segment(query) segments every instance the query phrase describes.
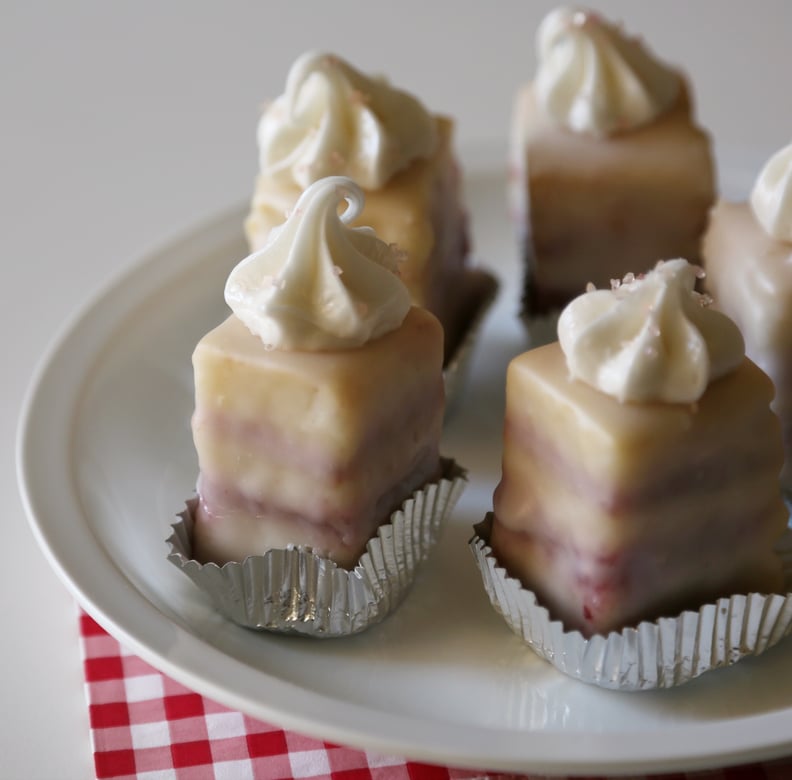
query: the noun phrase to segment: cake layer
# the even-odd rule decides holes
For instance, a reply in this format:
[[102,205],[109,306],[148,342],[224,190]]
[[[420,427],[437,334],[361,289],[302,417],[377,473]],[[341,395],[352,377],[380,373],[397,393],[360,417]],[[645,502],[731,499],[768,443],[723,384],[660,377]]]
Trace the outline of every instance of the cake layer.
[[[280,477],[291,482],[307,501],[299,513],[276,504],[254,499],[236,490],[227,483],[213,483],[201,474],[197,487],[200,498],[196,512],[193,539],[193,556],[198,560],[222,564],[228,561],[242,561],[246,556],[263,554],[269,549],[293,546],[305,546],[347,568],[354,566],[379,525],[415,491],[437,478],[439,474],[437,452],[433,450],[416,459],[416,466],[377,496],[359,489],[349,496],[343,506],[331,505],[337,485],[327,481],[294,479],[294,472]],[[263,463],[262,470],[272,465]]]
[[[438,145],[432,158],[415,160],[407,168],[393,176],[383,188],[365,190],[365,206],[355,225],[372,227],[380,239],[397,246],[405,255],[399,271],[415,305],[426,308],[436,315],[443,325],[449,346],[456,342],[460,328],[464,326],[459,320],[465,282],[464,268],[469,251],[467,214],[462,206],[460,174],[452,148],[453,124],[449,118],[437,117]],[[265,243],[272,228],[281,224],[299,196],[299,191],[281,192],[281,186],[260,175],[257,180],[251,212],[246,223],[246,231],[251,245],[255,250]]]
[[700,258],[700,240],[707,223],[707,213],[714,200],[714,173],[708,135],[691,122],[688,94],[684,90],[673,108],[649,124],[602,139],[560,128],[538,107],[532,84],[518,92],[514,115],[513,142],[512,199],[526,263],[526,304],[529,313],[540,313],[559,307],[583,292],[587,283],[606,288],[611,279],[651,269],[657,260],[683,257],[694,263]]
[[714,300],[714,305],[735,321],[744,336],[747,355],[772,378],[776,392],[772,407],[782,420],[787,458],[784,483],[792,483],[790,471],[792,460],[792,244],[774,239],[758,223],[747,203],[730,203],[722,201],[712,210],[709,228],[703,241],[703,255],[707,275],[705,283]]
[[[686,609],[697,609],[702,605],[735,594],[782,592],[783,582],[777,558],[766,546],[753,545],[733,556],[734,546],[750,540],[751,522],[735,518],[743,533],[723,536],[720,516],[701,526],[695,538],[685,534],[669,546],[667,538],[656,543],[639,546],[608,556],[590,556],[569,545],[567,540],[533,534],[510,531],[497,522],[493,524],[491,542],[501,565],[536,593],[540,603],[548,608],[552,617],[563,622],[566,630],[578,630],[586,636],[637,625],[641,620],[675,616]],[[695,526],[695,518],[685,515],[689,522]]]
[[556,343],[520,355],[509,365],[502,479],[494,495],[493,548],[499,560],[561,618],[587,633],[606,631],[630,621],[701,601],[701,596],[780,586],[781,564],[770,550],[785,528],[787,516],[776,483],[782,459],[778,421],[768,408],[773,392],[768,378],[748,359],[734,372],[712,383],[696,405],[621,403],[579,381],[570,381],[563,353]]
[[[376,528],[409,493],[436,475],[439,465],[438,443],[443,419],[442,331],[433,315],[414,306],[400,328],[357,349],[326,352],[270,351],[233,316],[203,338],[194,352],[196,399],[192,430],[200,464],[200,499],[195,537],[206,540],[204,558],[226,557],[232,545],[250,555],[278,544],[291,519],[298,518],[295,543],[302,543],[301,527],[315,526],[319,538],[338,540],[322,552],[346,563],[352,551],[359,553]],[[232,541],[238,532],[239,539],[258,538],[254,548]]]

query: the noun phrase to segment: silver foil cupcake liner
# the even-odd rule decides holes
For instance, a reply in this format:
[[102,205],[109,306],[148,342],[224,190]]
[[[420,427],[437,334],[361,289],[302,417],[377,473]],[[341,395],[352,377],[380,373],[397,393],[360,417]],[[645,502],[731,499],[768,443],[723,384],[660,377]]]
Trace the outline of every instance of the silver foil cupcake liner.
[[353,570],[347,570],[303,547],[271,550],[262,555],[249,556],[243,562],[230,562],[220,566],[214,563],[201,563],[191,558],[193,521],[197,499],[190,500],[167,541],[171,549],[167,558],[210,597],[216,609],[233,622],[248,628],[321,637],[339,637],[357,633],[380,621],[400,603],[412,584],[417,568],[428,556],[464,488],[467,473],[454,460],[442,459],[442,473],[439,479],[414,492],[379,530]]
[[499,287],[499,283],[495,276],[486,271],[475,269],[469,272],[472,283],[467,317],[468,323],[464,333],[449,358],[443,370],[446,400],[446,420],[453,411],[462,393],[469,372],[472,355],[486,316],[496,299]]
[[[547,609],[539,604],[535,594],[500,567],[489,545],[492,513],[477,525],[470,546],[492,605],[512,630],[534,651],[562,672],[581,681],[604,688],[625,691],[649,690],[679,686],[711,670],[733,665],[745,657],[759,655],[792,632],[792,593],[765,595],[734,595],[700,607],[698,611],[686,611],[675,617],[643,622],[637,626],[586,639],[577,631],[566,631],[560,621],[551,619]],[[784,564],[787,589],[792,589],[792,532],[787,531],[778,548]]]

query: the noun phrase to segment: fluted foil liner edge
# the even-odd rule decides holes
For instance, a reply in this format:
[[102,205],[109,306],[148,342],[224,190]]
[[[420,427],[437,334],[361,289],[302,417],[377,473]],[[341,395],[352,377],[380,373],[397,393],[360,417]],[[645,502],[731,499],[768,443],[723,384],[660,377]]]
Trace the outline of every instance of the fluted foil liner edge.
[[210,597],[216,609],[235,623],[249,628],[322,637],[337,637],[355,634],[380,621],[400,603],[412,584],[417,568],[428,556],[464,488],[467,473],[454,460],[443,458],[441,478],[414,492],[379,530],[353,570],[347,570],[305,548],[273,549],[262,555],[249,556],[243,562],[230,562],[220,566],[214,563],[203,564],[191,558],[193,519],[197,498],[190,499],[167,540],[170,550],[167,558]]
[[[623,691],[641,691],[679,686],[711,670],[733,665],[745,657],[760,655],[792,632],[792,593],[734,595],[703,606],[697,611],[686,611],[675,617],[643,622],[636,627],[585,639],[579,631],[566,631],[560,621],[551,619],[547,609],[539,604],[536,595],[498,565],[489,543],[492,513],[477,525],[470,546],[491,603],[507,624],[531,649],[562,672],[581,681],[604,688]],[[792,589],[792,532],[787,531],[778,549],[784,563],[786,589]]]
[[472,314],[464,334],[455,348],[443,370],[446,399],[446,418],[452,413],[462,393],[469,372],[472,356],[487,314],[496,300],[499,288],[499,283],[496,277],[487,271],[480,269],[474,269],[469,272],[473,278],[479,280],[479,285],[472,294],[473,301],[471,305]]

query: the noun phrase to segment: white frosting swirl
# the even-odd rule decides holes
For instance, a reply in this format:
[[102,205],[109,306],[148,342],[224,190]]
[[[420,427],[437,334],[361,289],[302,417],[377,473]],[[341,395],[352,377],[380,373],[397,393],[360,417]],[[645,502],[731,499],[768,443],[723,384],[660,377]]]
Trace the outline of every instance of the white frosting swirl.
[[693,291],[699,270],[683,259],[658,262],[654,270],[639,278],[629,273],[622,282],[614,281],[611,290],[591,290],[572,301],[562,312],[558,325],[558,336],[572,378],[579,379],[620,401],[690,403],[699,399],[710,382],[734,370],[743,361],[744,341],[736,325],[725,315],[708,307],[709,299]]
[[769,235],[781,241],[792,242],[792,143],[777,152],[768,160],[758,177],[750,197],[751,206],[758,221]]
[[558,123],[576,132],[592,134],[601,137],[649,123],[672,105],[680,92],[681,81],[679,75],[652,57],[639,39],[627,37],[619,27],[608,23],[592,12],[571,8],[557,8],[545,17],[537,32],[538,71],[534,82],[538,100],[548,114]]
[[438,141],[435,120],[417,99],[407,93],[392,87],[383,79],[368,78],[340,58],[328,54],[308,52],[295,61],[288,75],[285,94],[274,101],[261,118],[258,128],[261,173],[287,185],[294,183],[302,190],[318,179],[331,175],[344,175],[352,178],[361,186],[368,189],[379,189],[396,173],[409,165],[414,159],[430,157]]
[[[353,348],[399,327],[411,306],[409,292],[397,275],[398,256],[393,248],[376,237],[371,227],[351,228],[347,225],[359,216],[364,204],[363,191],[346,177],[328,177],[313,184],[302,195],[285,223],[272,231],[266,244],[235,267],[229,276],[225,290],[226,301],[238,318],[271,349],[316,351]],[[338,213],[340,202],[345,199],[349,205],[340,217]]]

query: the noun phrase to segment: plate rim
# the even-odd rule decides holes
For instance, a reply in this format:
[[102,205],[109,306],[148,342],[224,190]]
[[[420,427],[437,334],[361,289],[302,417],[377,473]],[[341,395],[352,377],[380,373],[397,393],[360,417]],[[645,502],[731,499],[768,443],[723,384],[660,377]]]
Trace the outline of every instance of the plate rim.
[[[244,207],[237,204],[172,235],[115,274],[70,317],[39,359],[23,398],[16,440],[17,480],[24,510],[37,542],[50,565],[81,607],[113,636],[146,661],[187,686],[223,704],[279,726],[360,749],[405,756],[411,759],[478,769],[578,773],[694,770],[788,755],[792,744],[787,721],[792,707],[760,714],[685,726],[686,733],[696,732],[685,750],[666,756],[667,741],[679,728],[666,728],[654,733],[653,746],[640,745],[629,732],[600,734],[566,731],[502,731],[416,718],[377,710],[352,702],[342,702],[348,716],[344,723],[323,718],[338,701],[256,669],[264,686],[275,691],[275,705],[213,680],[207,672],[218,660],[235,670],[249,667],[185,629],[158,610],[116,567],[107,550],[91,535],[89,549],[101,562],[98,572],[115,572],[119,577],[111,589],[91,593],[90,578],[84,571],[72,571],[67,564],[68,556],[53,547],[52,519],[38,517],[34,478],[38,413],[52,373],[69,349],[80,351],[79,333],[113,300],[122,297],[130,281],[142,281],[149,274],[161,277],[157,290],[193,264],[177,254],[192,242],[220,243],[220,236],[238,221]],[[373,712],[388,734],[368,734],[363,728]],[[477,746],[483,733],[489,739],[491,754],[482,755]],[[434,744],[414,740],[431,726]],[[157,640],[158,628],[164,636],[176,636],[172,648]],[[68,408],[69,426],[74,426],[77,405]],[[283,709],[282,698],[287,697],[296,708]],[[113,602],[115,593],[124,599],[119,610]],[[142,303],[145,298],[126,302],[130,309]],[[154,640],[144,628],[153,620]],[[92,364],[99,359],[98,351],[89,355]],[[607,758],[618,747],[619,759]]]

